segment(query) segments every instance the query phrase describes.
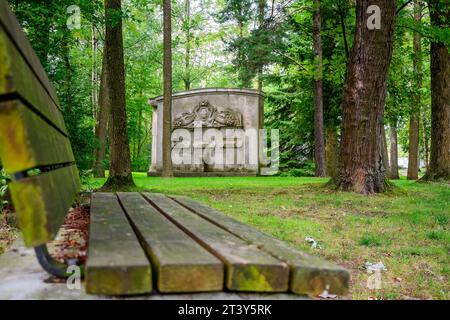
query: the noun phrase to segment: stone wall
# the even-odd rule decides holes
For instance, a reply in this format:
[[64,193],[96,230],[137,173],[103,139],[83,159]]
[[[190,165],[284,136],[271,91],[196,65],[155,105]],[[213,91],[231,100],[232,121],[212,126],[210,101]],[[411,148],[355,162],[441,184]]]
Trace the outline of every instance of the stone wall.
[[[263,113],[264,95],[261,91],[246,89],[197,89],[173,94],[172,117],[172,151],[175,174],[179,176],[226,175],[258,175],[260,166],[258,157],[260,143],[258,130],[263,128]],[[159,175],[162,168],[162,120],[163,96],[150,101],[153,108],[152,143],[152,161],[148,175]],[[217,149],[223,145],[223,156],[221,149]],[[179,163],[181,158],[186,161]],[[222,162],[216,160],[224,158]],[[214,161],[209,161],[210,157]]]

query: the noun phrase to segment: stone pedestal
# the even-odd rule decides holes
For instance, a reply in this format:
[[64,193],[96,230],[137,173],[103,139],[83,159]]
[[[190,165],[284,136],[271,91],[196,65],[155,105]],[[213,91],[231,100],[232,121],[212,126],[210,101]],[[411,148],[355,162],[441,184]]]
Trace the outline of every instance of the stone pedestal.
[[[263,113],[264,95],[261,91],[246,89],[199,89],[174,94],[172,108],[172,157],[175,176],[213,176],[258,175],[260,170],[259,155],[261,142],[259,132],[263,127]],[[148,175],[157,176],[162,170],[162,136],[163,114],[163,96],[150,101],[153,108],[152,143],[152,161]]]

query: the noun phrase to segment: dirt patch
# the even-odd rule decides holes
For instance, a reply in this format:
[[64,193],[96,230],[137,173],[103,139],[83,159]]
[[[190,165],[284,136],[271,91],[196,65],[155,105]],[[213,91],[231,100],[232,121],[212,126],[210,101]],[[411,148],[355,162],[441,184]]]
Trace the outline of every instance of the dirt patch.
[[14,208],[10,205],[6,205],[0,213],[0,253],[1,255],[16,238],[17,230],[16,216],[14,210]]
[[370,217],[386,217],[389,215],[388,212],[380,211],[369,211],[365,212],[357,211],[353,211],[352,214],[354,215]]
[[52,242],[51,249],[52,256],[57,260],[61,262],[66,262],[72,259],[77,259],[80,263],[85,264],[87,256],[89,233],[90,212],[88,207],[83,206],[78,206],[70,211],[66,217],[64,222],[55,241]]

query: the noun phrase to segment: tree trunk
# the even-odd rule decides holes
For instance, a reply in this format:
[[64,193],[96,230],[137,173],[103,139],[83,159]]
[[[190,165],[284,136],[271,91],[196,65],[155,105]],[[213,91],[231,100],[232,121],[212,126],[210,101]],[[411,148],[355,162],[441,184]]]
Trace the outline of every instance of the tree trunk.
[[108,95],[108,103],[110,110],[110,168],[109,177],[104,187],[107,188],[117,188],[134,186],[131,169],[130,152],[127,125],[124,62],[123,47],[122,20],[119,15],[121,14],[121,0],[105,0],[106,27],[105,38],[106,75],[106,80]]
[[423,153],[424,162],[426,170],[428,170],[429,166],[429,137],[427,131],[427,123],[425,115],[425,111],[422,116],[422,135],[424,148]]
[[[97,51],[98,47],[96,29],[93,23],[91,29],[92,34],[91,39],[92,60],[91,73],[91,91],[92,111],[93,119],[97,119],[98,95],[97,90],[98,86],[97,82],[98,82],[97,59]],[[95,131],[95,125],[93,129]]]
[[[409,138],[408,161],[407,180],[418,180],[419,162],[419,115],[416,111],[412,111],[410,118]],[[420,97],[415,96],[415,101],[420,100]]]
[[315,107],[314,118],[314,126],[315,148],[314,152],[315,164],[315,177],[322,177],[326,176],[325,167],[325,156],[324,133],[324,125],[323,98],[322,55],[321,26],[321,15],[320,8],[321,4],[320,0],[314,0],[315,10],[313,16],[313,40],[314,62],[315,67],[314,80],[314,103]]
[[390,166],[388,152],[386,136],[384,128],[384,126],[383,125],[382,132],[382,139],[380,140],[382,144],[381,148],[382,154],[382,162],[385,172],[386,178],[390,178]]
[[[258,20],[259,28],[262,29],[264,28],[265,16],[267,1],[268,0],[258,0]],[[263,79],[262,81],[263,73],[263,66],[262,64],[258,67],[257,78],[257,87],[258,91],[262,91],[263,89]]]
[[98,97],[99,109],[97,115],[97,120],[95,133],[97,141],[97,146],[94,151],[95,159],[93,170],[94,177],[99,178],[105,178],[105,172],[104,163],[106,151],[106,145],[107,125],[109,116],[108,113],[108,102],[106,80],[106,57],[103,57],[102,68],[100,82],[99,99]]
[[185,85],[185,90],[190,90],[191,88],[190,63],[191,57],[191,24],[190,26],[191,20],[191,7],[190,0],[185,0],[186,21],[187,25],[186,34],[186,47],[185,64],[186,72],[185,76],[183,80]]
[[[411,114],[410,116],[409,139],[409,149],[407,179],[412,180],[418,180],[418,175],[420,162],[419,161],[419,127],[420,115],[421,97],[420,90],[422,86],[422,63],[421,36],[418,32],[414,32],[413,43],[414,56],[413,58],[414,80],[414,85],[416,92],[413,97]],[[419,24],[421,20],[421,12],[422,10],[420,0],[414,0],[414,18]]]
[[386,188],[386,177],[382,162],[380,149],[383,130],[382,126],[386,93],[388,71],[392,56],[393,46],[393,34],[396,11],[396,0],[381,0],[377,2],[382,14],[380,29],[368,29],[367,20],[370,15],[366,13],[371,1],[365,0],[356,1],[356,29],[353,48],[348,66],[343,99],[343,118],[342,129],[341,164],[335,182],[339,189],[358,192],[364,194],[383,192]]
[[397,135],[397,131],[396,124],[391,124],[390,127],[390,179],[394,180],[398,180],[399,178],[398,163],[398,150]]
[[325,152],[326,158],[326,172],[329,177],[334,177],[336,173],[338,164],[339,156],[339,148],[336,127],[332,126],[328,126],[326,129],[326,148]]
[[168,178],[173,176],[172,161],[171,157],[172,145],[171,137],[172,131],[172,38],[171,31],[172,33],[171,20],[171,0],[164,0],[164,11],[163,15],[164,25],[164,64],[163,68],[164,80],[163,78],[164,86],[163,119],[163,141],[162,154],[163,158],[162,171],[162,177]]
[[[441,180],[450,181],[450,55],[448,45],[442,42],[431,42],[431,101],[431,147],[429,168],[424,179],[436,181]],[[432,26],[444,29],[449,27],[450,23],[450,4],[448,0],[429,0],[430,18]]]

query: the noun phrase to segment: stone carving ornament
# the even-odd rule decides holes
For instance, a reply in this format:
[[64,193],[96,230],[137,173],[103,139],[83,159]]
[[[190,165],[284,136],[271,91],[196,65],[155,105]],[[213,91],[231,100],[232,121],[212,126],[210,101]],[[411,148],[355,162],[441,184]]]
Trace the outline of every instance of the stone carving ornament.
[[208,128],[236,127],[238,128],[242,127],[242,114],[229,108],[216,107],[210,104],[209,101],[201,101],[192,111],[183,113],[176,115],[173,124],[173,129],[186,128],[188,129],[197,127]]

